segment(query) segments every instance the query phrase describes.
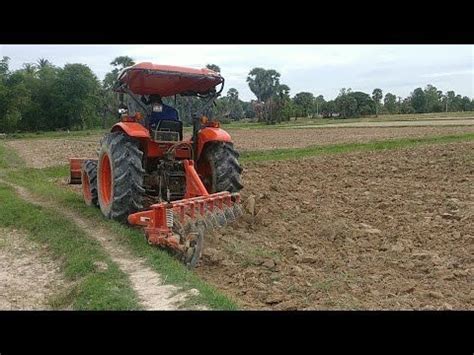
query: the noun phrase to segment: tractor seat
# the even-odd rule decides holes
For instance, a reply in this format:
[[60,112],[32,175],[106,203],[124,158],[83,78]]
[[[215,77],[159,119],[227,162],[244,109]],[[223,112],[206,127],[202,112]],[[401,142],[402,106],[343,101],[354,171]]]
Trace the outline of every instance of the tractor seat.
[[153,136],[155,141],[181,141],[183,137],[183,125],[182,121],[162,119],[159,120],[155,130],[153,130]]

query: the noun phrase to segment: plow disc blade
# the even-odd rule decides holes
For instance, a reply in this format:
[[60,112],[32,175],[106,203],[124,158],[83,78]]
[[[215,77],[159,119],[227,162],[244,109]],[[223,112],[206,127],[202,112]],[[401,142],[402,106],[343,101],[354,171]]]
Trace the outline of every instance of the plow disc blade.
[[186,234],[187,239],[184,244],[184,250],[180,252],[180,259],[186,266],[190,268],[194,268],[197,264],[200,259],[202,253],[204,237],[204,228],[200,228],[193,225],[187,235]]
[[140,225],[145,227],[145,234],[149,243],[173,250],[181,261],[190,268],[196,267],[202,253],[203,243],[205,233],[213,229],[221,228],[237,220],[242,214],[242,209],[240,205],[240,197],[239,193],[220,192],[213,194],[180,200],[169,203],[161,203],[152,205],[150,210],[135,213],[128,216],[129,223],[133,225]]

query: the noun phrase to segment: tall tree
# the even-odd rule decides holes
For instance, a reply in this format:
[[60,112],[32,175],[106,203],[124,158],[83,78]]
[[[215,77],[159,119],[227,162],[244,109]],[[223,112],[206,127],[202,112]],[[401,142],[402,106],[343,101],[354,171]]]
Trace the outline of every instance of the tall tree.
[[102,123],[104,129],[106,125],[107,118],[115,120],[116,119],[119,106],[119,98],[117,94],[112,91],[113,86],[117,79],[119,72],[125,68],[134,65],[135,63],[134,59],[128,56],[119,56],[110,62],[110,65],[114,67],[110,72],[106,73],[106,74],[102,82],[101,94],[100,95],[101,101],[100,99]]
[[342,88],[338,96],[334,101],[336,109],[339,113],[342,118],[354,117],[356,114],[358,105],[357,101],[354,97],[350,95],[352,91],[349,87],[349,89]]
[[247,77],[247,81],[250,89],[257,98],[260,103],[256,103],[255,109],[259,116],[259,118],[264,120],[268,123],[275,123],[275,119],[273,116],[275,106],[274,99],[280,85],[280,74],[276,71],[272,69],[267,70],[262,68],[254,68],[249,73]]
[[51,64],[48,60],[43,58],[39,58],[36,64],[38,69],[40,70],[45,68],[49,66],[51,66]]
[[10,58],[4,55],[0,61],[0,76],[5,76],[8,74],[9,70],[9,62]]
[[132,66],[136,63],[135,62],[132,57],[126,56],[118,56],[120,57],[116,57],[110,64],[115,67],[118,68],[123,68],[127,67]]
[[376,117],[378,117],[379,108],[381,99],[383,98],[383,94],[381,89],[377,88],[373,90],[372,94],[372,98],[375,103],[375,109]]
[[350,92],[348,95],[356,100],[357,104],[356,108],[355,109],[351,115],[353,117],[358,117],[362,115],[368,115],[373,114],[376,110],[374,101],[373,101],[369,95],[363,92],[357,91],[355,92]]
[[445,99],[445,110],[446,112],[450,111],[454,111],[452,109],[451,102],[452,104],[455,100],[456,95],[454,91],[447,91],[447,92],[444,99]]
[[26,74],[30,75],[34,75],[36,72],[37,67],[36,66],[34,63],[24,63],[22,68],[25,72]]
[[74,128],[84,128],[92,126],[97,118],[97,108],[100,88],[98,79],[88,66],[81,64],[66,64],[63,70],[59,73],[55,88],[56,90],[57,109],[64,127],[69,129]]
[[284,84],[280,84],[277,88],[274,101],[275,103],[275,116],[277,122],[285,121],[289,121],[294,110],[290,96],[290,88]]
[[336,112],[336,106],[334,100],[331,100],[324,102],[321,107],[321,114],[324,116],[322,117],[328,118],[333,117],[333,116]]
[[407,97],[402,101],[400,109],[400,113],[404,114],[408,114],[415,113],[415,110],[413,106],[412,107],[412,102],[411,97]]
[[425,92],[420,88],[416,88],[411,95],[410,102],[411,100],[411,105],[416,113],[421,113],[426,112],[426,101]]
[[425,111],[428,112],[441,112],[442,110],[442,104],[441,100],[442,96],[442,91],[436,90],[438,89],[434,86],[430,84],[429,83],[425,89],[424,88],[425,98]]
[[125,68],[131,66],[135,64],[135,62],[132,57],[126,56],[120,56],[118,57],[117,57],[109,64],[113,66],[113,67],[112,71],[108,72],[105,76],[104,80],[103,81],[103,85],[104,89],[109,90],[110,90],[115,82],[120,71]]
[[471,101],[468,96],[464,96],[461,101],[462,112],[463,111],[470,111],[472,110],[471,105]]
[[299,92],[301,93],[297,93],[293,99],[293,101],[295,105],[299,115],[303,117],[307,117],[314,112],[314,107],[315,99],[313,94],[308,92]]
[[390,93],[387,93],[384,98],[384,107],[387,112],[391,114],[393,114],[397,113],[397,98],[394,94]]
[[227,102],[229,114],[229,117],[234,120],[239,120],[243,118],[244,114],[241,102],[239,99],[239,92],[234,88],[230,88],[227,93],[226,99],[228,99],[224,101]]
[[318,116],[319,116],[321,112],[322,106],[325,102],[324,96],[323,95],[319,95],[315,98],[316,114]]
[[207,64],[206,67],[208,69],[215,71],[215,72],[220,73],[221,71],[220,67],[218,65],[214,64]]
[[227,98],[228,96],[231,100],[235,101],[239,99],[239,94],[238,90],[234,88],[230,88],[227,93]]
[[261,68],[253,68],[249,73],[247,80],[250,90],[254,93],[258,100],[264,102],[270,98],[276,93],[277,89],[280,84],[279,80],[280,74],[276,71],[272,69],[268,70]]

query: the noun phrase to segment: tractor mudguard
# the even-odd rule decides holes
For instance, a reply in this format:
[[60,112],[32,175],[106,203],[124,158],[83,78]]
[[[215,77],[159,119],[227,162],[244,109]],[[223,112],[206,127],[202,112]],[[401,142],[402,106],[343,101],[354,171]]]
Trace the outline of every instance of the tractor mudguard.
[[120,122],[118,123],[117,123],[112,127],[111,132],[122,131],[128,135],[128,136],[138,138],[150,138],[150,135],[149,130],[139,123],[133,122]]
[[221,142],[232,142],[230,134],[224,130],[219,128],[209,127],[205,127],[199,131],[197,139],[197,157],[199,158],[206,144],[210,142],[220,141]]

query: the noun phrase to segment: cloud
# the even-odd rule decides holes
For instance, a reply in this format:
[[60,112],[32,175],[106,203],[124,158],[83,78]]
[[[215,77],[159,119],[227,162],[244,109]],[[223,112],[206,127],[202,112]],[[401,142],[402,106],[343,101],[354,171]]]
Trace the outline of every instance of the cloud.
[[469,69],[471,70],[464,70],[447,72],[431,73],[422,75],[421,77],[430,78],[447,77],[451,76],[464,75],[469,75],[473,76],[474,74],[474,69]]
[[370,92],[377,87],[400,96],[407,96],[415,87],[423,87],[430,83],[444,90],[454,90],[463,95],[473,96],[474,92],[473,78],[474,46],[465,45],[275,45],[72,45],[0,45],[0,56],[5,55],[11,57],[11,69],[18,69],[26,62],[36,62],[38,58],[47,58],[55,64],[61,66],[67,63],[83,63],[89,65],[101,80],[111,68],[110,63],[116,56],[127,55],[138,61],[149,61],[157,63],[201,68],[210,63],[219,65],[226,80],[226,92],[231,86],[238,89],[242,99],[249,100],[254,97],[245,81],[250,70],[255,67],[274,69],[281,73],[281,82],[290,86],[292,95],[302,91],[307,91],[317,95],[322,94],[328,99],[334,98],[342,87]]

